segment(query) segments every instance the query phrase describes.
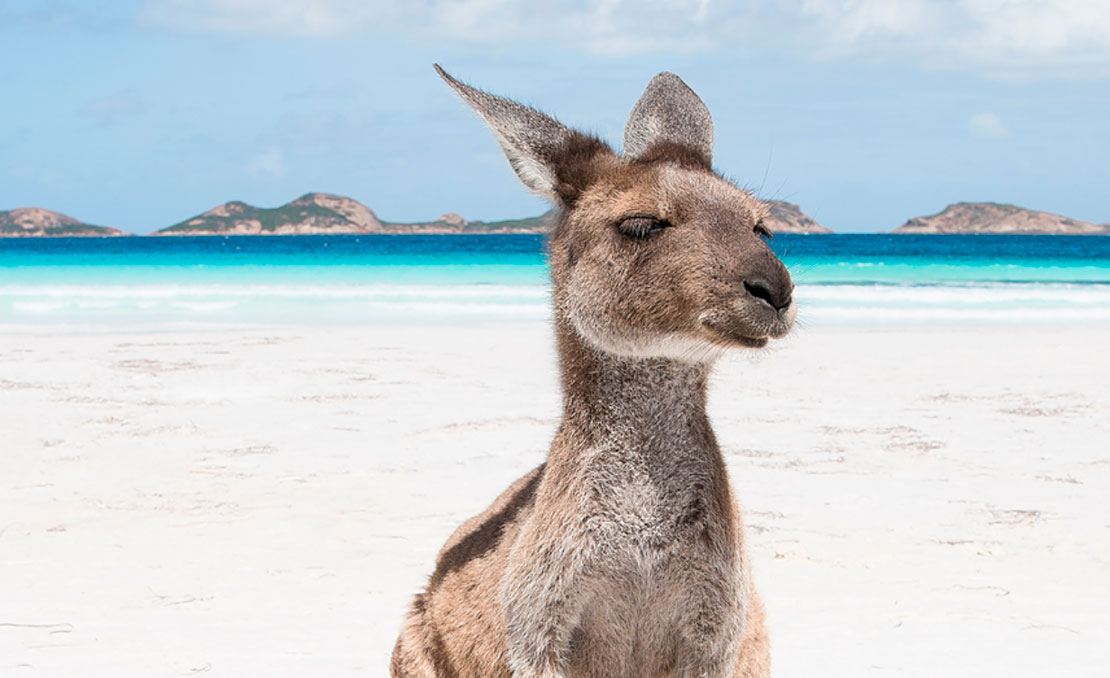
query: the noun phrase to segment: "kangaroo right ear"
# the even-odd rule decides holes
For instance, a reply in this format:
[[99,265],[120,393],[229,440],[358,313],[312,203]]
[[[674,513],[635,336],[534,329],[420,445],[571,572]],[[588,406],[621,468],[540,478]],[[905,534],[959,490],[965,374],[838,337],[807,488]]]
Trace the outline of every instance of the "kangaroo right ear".
[[712,119],[704,103],[683,80],[673,73],[663,72],[653,78],[631,113],[626,125],[624,137],[624,155],[629,158],[641,157],[653,144],[667,142],[683,145],[701,154],[707,166],[711,165],[713,138]]
[[434,68],[443,80],[463,98],[484,120],[491,129],[515,172],[526,187],[553,202],[571,203],[589,183],[592,175],[588,166],[598,153],[613,153],[602,141],[569,129],[554,119],[536,110],[507,99],[495,96],[464,84],[444,71],[439,65],[435,63]]

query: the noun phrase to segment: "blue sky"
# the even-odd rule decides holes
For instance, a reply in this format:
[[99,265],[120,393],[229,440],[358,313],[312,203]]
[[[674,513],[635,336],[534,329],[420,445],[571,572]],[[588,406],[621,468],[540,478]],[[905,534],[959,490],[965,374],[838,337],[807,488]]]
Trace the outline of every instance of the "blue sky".
[[383,220],[430,220],[447,211],[485,220],[537,215],[546,205],[520,187],[483,124],[434,76],[433,61],[476,86],[529,103],[619,145],[624,119],[650,77],[662,69],[677,72],[703,97],[715,118],[717,168],[761,197],[790,200],[834,231],[883,231],[957,201],[1005,201],[1099,223],[1110,221],[1110,3],[1100,0],[850,0],[622,2],[618,0],[523,2],[504,0],[124,0],[111,3],[45,0],[0,0],[0,209],[40,205],[94,223],[145,234],[233,199],[273,207],[312,190],[347,195],[369,205]]

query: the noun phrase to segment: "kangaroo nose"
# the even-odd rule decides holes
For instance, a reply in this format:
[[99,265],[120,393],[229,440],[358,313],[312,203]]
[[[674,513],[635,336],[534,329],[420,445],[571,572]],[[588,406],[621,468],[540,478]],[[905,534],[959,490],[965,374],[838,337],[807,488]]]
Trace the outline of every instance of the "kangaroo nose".
[[789,306],[792,300],[792,285],[788,288],[783,286],[776,290],[768,283],[764,279],[758,279],[747,280],[743,282],[744,289],[752,296],[762,301],[779,312]]

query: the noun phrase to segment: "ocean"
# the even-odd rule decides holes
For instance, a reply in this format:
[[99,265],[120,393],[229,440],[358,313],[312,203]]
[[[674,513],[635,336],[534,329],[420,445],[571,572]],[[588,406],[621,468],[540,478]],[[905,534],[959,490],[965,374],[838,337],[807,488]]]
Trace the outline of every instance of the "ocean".
[[[0,239],[0,329],[153,329],[257,326],[543,320],[550,317],[549,286],[542,235],[338,235],[334,236],[49,238]],[[770,243],[794,276],[801,325],[879,325],[991,323],[1110,323],[1110,237],[1086,236],[883,235],[779,235]]]

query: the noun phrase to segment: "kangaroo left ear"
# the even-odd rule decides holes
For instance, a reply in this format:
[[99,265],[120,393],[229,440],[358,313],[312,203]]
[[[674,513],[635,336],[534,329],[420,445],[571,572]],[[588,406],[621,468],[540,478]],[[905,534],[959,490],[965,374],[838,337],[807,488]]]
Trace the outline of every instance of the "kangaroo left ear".
[[702,155],[707,166],[711,165],[713,140],[713,125],[708,109],[702,101],[684,81],[673,73],[663,72],[653,78],[632,111],[626,124],[624,136],[624,156],[633,159],[642,156],[652,145],[665,142],[686,146]]
[[444,71],[439,65],[435,63],[434,68],[444,81],[462,97],[484,120],[493,132],[516,174],[525,186],[556,204],[571,202],[586,186],[592,178],[589,165],[601,154],[613,154],[602,141],[569,129],[554,119],[536,110],[507,99],[490,94],[464,84]]

